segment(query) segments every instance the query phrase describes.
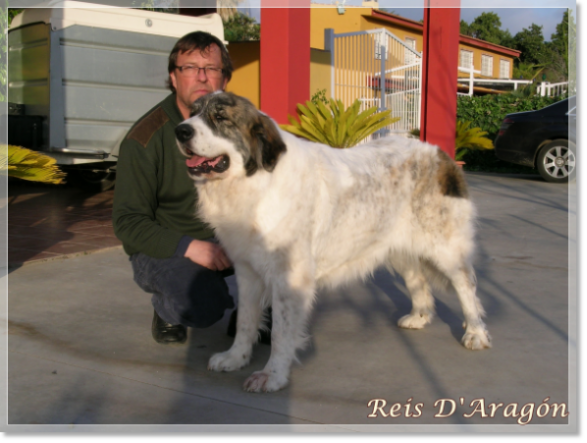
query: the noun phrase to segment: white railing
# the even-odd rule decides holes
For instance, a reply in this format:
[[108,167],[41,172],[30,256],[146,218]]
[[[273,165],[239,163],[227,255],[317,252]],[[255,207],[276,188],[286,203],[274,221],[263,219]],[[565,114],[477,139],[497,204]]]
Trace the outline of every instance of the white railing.
[[542,82],[537,89],[537,94],[541,96],[555,97],[564,94],[568,89],[568,82],[564,82],[556,83],[552,84],[548,82]]
[[458,68],[459,71],[469,73],[469,77],[467,78],[462,77],[457,80],[463,83],[469,83],[469,88],[468,93],[456,93],[459,95],[464,95],[473,96],[474,84],[513,84],[513,90],[517,90],[518,85],[525,85],[533,83],[531,80],[524,80],[502,79],[484,79],[474,78],[474,74],[480,74],[482,71],[474,70],[472,65],[471,68],[459,67]]
[[460,67],[459,65],[458,69],[459,71],[468,73],[470,75],[469,76],[468,80],[464,80],[469,83],[469,89],[468,93],[459,93],[457,92],[458,95],[466,95],[471,96],[473,95],[474,85],[474,74],[476,73],[480,74],[481,72],[482,71],[474,70],[472,63],[470,68]]

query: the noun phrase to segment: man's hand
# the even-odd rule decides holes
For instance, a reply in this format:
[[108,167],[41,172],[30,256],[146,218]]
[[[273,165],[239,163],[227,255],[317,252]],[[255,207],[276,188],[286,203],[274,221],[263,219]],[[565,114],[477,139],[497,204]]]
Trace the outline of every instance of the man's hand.
[[184,255],[184,257],[188,258],[195,263],[215,271],[221,271],[232,266],[232,265],[221,246],[217,244],[205,241],[195,240],[194,238],[189,245]]

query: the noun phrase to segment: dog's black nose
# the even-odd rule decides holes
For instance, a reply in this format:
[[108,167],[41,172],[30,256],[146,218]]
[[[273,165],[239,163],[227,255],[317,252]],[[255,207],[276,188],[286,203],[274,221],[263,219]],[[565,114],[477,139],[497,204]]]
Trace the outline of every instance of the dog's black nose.
[[175,132],[176,136],[179,141],[183,143],[189,141],[194,135],[194,130],[192,126],[188,124],[180,124],[180,125],[176,127]]

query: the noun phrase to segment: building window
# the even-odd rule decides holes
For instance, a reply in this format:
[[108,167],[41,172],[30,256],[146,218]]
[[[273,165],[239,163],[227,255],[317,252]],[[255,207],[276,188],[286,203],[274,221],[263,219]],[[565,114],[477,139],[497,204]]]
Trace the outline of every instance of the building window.
[[[416,63],[416,54],[412,51],[411,51],[407,48],[404,49],[405,57],[405,62],[404,60],[405,65],[410,65]],[[409,48],[416,49],[416,39],[415,39],[407,37],[406,36],[405,43]]]
[[482,75],[492,77],[493,75],[493,57],[491,56],[486,55],[482,55],[482,64],[481,73]]
[[510,78],[510,61],[508,60],[500,60],[500,70],[499,77],[502,78]]
[[460,53],[460,57],[459,66],[463,68],[470,69],[473,65],[473,53],[474,52],[461,49]]

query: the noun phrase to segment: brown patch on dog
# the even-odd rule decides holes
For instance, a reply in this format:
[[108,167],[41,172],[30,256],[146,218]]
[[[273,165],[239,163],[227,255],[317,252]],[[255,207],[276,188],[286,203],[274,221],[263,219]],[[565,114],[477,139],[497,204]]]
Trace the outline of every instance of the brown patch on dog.
[[157,107],[156,109],[144,118],[135,126],[131,130],[126,137],[126,139],[131,139],[135,140],[144,147],[146,147],[155,132],[161,128],[169,119],[162,107]]
[[442,150],[438,149],[437,153],[439,160],[438,164],[437,177],[443,195],[460,198],[468,198],[468,188],[462,172],[450,157]]

